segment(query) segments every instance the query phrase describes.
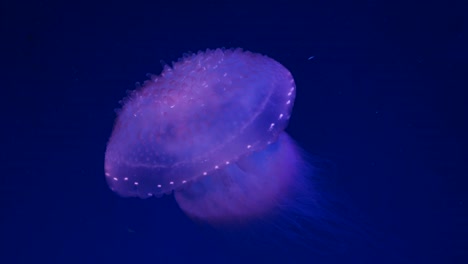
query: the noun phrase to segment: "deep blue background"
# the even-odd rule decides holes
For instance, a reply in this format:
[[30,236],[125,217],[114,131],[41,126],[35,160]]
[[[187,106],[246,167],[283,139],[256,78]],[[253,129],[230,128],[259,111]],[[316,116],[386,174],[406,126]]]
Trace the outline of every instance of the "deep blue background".
[[[107,188],[103,173],[104,150],[115,119],[114,110],[136,81],[144,81],[146,72],[159,73],[162,67],[160,60],[170,63],[185,52],[218,47],[239,47],[271,56],[289,68],[295,77],[298,89],[297,101],[288,131],[309,153],[331,164],[326,170],[332,182],[367,219],[401,241],[392,254],[409,263],[468,263],[468,206],[467,179],[468,115],[466,91],[468,87],[468,10],[463,1],[313,1],[145,1],[3,1],[0,6],[1,38],[1,101],[0,248],[0,263],[237,263],[241,260],[247,263],[369,263],[391,263],[387,254],[377,255],[362,249],[347,255],[334,255],[318,259],[309,252],[295,252],[290,255],[253,247],[234,246],[219,239],[216,234],[193,223],[182,214],[171,197],[145,200],[119,198]],[[288,244],[286,240],[282,248],[288,253]]]

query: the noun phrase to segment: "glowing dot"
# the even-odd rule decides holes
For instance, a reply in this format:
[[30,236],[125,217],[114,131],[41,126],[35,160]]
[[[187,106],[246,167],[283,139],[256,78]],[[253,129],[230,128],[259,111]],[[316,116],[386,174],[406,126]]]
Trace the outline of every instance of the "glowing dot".
[[161,184],[158,184],[157,187],[160,188],[162,187]]
[[218,169],[220,167],[217,165],[213,168]]
[[288,105],[292,102],[289,100],[285,103]]
[[279,115],[279,119],[283,119],[281,118],[285,115],[281,114]]
[[231,163],[228,161],[225,162],[226,166],[227,165]]
[[183,180],[182,183],[185,184],[186,182],[186,180]]
[[271,131],[275,125],[275,123],[271,123],[269,129]]
[[138,182],[134,182],[134,186],[135,184],[136,186],[140,184]]
[[170,182],[168,183],[172,185],[175,183],[172,181]]
[[114,177],[113,179],[114,181],[118,181],[118,178]]
[[124,180],[127,181],[128,179],[128,177],[125,177]]
[[105,175],[108,177],[111,175],[107,172],[105,172]]
[[251,145],[247,145],[247,148],[250,149],[251,147]]
[[289,91],[288,96],[291,96],[292,94],[292,92],[290,92]]
[[203,176],[204,174],[206,177],[207,173],[208,172],[203,172]]

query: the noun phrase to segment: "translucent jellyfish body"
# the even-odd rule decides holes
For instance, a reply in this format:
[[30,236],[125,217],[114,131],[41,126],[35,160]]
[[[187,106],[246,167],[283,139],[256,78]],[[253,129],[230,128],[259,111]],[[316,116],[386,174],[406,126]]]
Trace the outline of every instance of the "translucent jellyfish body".
[[300,159],[294,143],[284,131],[289,120],[295,97],[295,85],[291,73],[278,62],[266,56],[237,49],[217,49],[186,56],[163,71],[159,76],[153,76],[127,98],[117,118],[113,132],[107,146],[105,161],[105,172],[108,184],[113,191],[122,196],[133,196],[145,198],[175,191],[176,199],[183,210],[190,216],[209,221],[237,218],[246,218],[263,213],[273,206],[274,201],[284,194],[297,171],[297,164]]

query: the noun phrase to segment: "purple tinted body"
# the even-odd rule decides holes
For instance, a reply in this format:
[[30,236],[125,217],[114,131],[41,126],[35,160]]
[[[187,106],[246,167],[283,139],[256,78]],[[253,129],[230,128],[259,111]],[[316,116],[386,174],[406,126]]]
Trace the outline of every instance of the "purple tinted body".
[[[294,175],[295,160],[300,159],[291,140],[283,131],[287,125],[295,98],[295,85],[291,73],[278,62],[266,56],[237,49],[232,50],[216,49],[184,57],[170,67],[166,67],[161,74],[145,82],[142,87],[131,94],[118,115],[115,126],[107,147],[105,159],[105,173],[108,184],[112,190],[122,196],[134,196],[145,198],[175,191],[177,200],[185,212],[193,217],[202,218],[196,211],[215,210],[205,207],[216,202],[218,207],[225,207],[224,216],[255,215],[269,207],[267,201],[273,201],[284,192],[284,187]],[[193,197],[201,187],[207,189],[210,185],[212,193],[204,192],[204,197]],[[250,201],[252,206],[242,209],[242,205]],[[213,218],[221,219],[220,214]],[[236,196],[237,201],[232,203]]]

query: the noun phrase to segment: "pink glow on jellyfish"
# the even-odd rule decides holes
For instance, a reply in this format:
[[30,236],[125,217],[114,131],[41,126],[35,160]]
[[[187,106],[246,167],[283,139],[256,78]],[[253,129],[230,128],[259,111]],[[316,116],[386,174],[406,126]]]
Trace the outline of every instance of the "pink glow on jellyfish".
[[298,179],[303,163],[297,147],[290,137],[284,132],[288,122],[295,98],[295,84],[291,73],[278,62],[266,56],[237,49],[216,49],[187,56],[163,70],[160,76],[154,76],[129,96],[118,116],[105,156],[105,173],[108,184],[113,191],[124,197],[136,196],[142,198],[157,196],[174,191],[175,197],[181,209],[192,218],[210,223],[228,223],[241,222],[267,214],[290,193]]

